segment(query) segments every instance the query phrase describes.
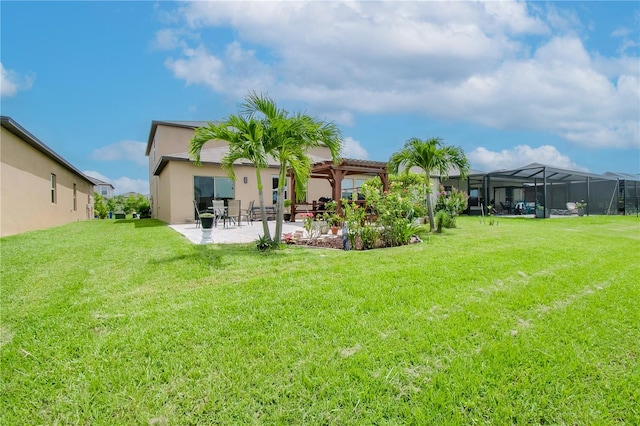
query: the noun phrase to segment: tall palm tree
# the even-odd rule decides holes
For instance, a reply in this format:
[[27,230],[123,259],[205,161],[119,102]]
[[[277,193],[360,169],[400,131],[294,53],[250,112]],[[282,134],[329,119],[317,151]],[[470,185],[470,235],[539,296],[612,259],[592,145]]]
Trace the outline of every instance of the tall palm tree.
[[425,195],[431,232],[435,231],[434,217],[432,203],[430,195],[431,191],[431,185],[430,176],[433,171],[438,171],[441,178],[447,179],[450,168],[456,168],[460,171],[460,176],[464,178],[467,174],[469,170],[469,163],[463,151],[460,147],[450,146],[443,145],[441,138],[432,138],[424,141],[415,137],[406,141],[404,147],[391,155],[388,165],[391,172],[397,174],[402,168],[407,174],[410,168],[415,166],[419,167],[424,171],[426,179]]
[[310,177],[311,159],[307,153],[308,149],[313,147],[326,146],[329,150],[334,161],[338,159],[342,145],[341,133],[335,124],[321,121],[304,114],[289,115],[287,111],[277,107],[274,101],[266,95],[251,92],[247,97],[243,105],[243,113],[251,118],[258,117],[263,126],[263,144],[266,154],[270,155],[280,163],[277,193],[275,242],[280,242],[284,210],[284,187],[286,183],[287,172],[291,171],[296,183],[296,198],[300,201],[306,191],[306,186]]
[[205,127],[197,128],[190,144],[190,154],[199,166],[203,147],[209,140],[222,140],[227,142],[229,146],[229,152],[222,158],[221,165],[231,179],[236,180],[233,164],[238,160],[245,159],[254,164],[258,189],[260,210],[264,235],[271,241],[265,208],[261,170],[267,167],[267,157],[263,144],[263,130],[261,121],[236,115],[231,115],[224,122],[217,124],[210,123]]

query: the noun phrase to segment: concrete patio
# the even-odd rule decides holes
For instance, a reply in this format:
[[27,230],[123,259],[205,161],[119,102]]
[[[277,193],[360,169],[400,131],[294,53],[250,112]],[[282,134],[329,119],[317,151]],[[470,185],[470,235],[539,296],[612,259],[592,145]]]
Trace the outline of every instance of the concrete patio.
[[[251,223],[243,223],[242,226],[234,225],[224,228],[222,224],[212,229],[212,237],[213,241],[205,244],[224,244],[249,243],[257,241],[259,237],[264,234],[263,229],[262,222],[258,221]],[[183,224],[169,225],[169,227],[180,233],[195,244],[202,244],[202,228],[193,223]],[[303,222],[283,222],[282,234],[303,230]],[[275,233],[275,221],[269,221],[268,224],[272,238]]]

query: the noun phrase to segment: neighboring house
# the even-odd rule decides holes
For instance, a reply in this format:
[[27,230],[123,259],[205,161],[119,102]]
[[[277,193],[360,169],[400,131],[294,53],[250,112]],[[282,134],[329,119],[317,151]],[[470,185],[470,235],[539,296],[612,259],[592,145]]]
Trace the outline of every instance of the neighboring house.
[[105,201],[113,197],[115,188],[111,183],[105,182],[99,179],[89,176],[89,178],[94,184],[94,191],[102,196],[105,200]]
[[461,179],[453,173],[450,174],[451,178],[442,182],[446,188],[457,187],[469,193],[470,214],[481,214],[482,209],[486,210],[488,204],[493,205],[500,213],[513,214],[518,203],[534,209],[536,205],[543,206],[553,214],[555,210],[559,215],[567,210],[567,203],[582,201],[588,204],[587,213],[592,214],[634,214],[638,211],[640,182],[637,175],[607,173],[603,175],[599,174],[556,167],[538,163],[533,163],[517,168],[496,170],[488,173],[475,171],[470,172],[467,178]]
[[[258,193],[255,170],[252,164],[246,161],[238,161],[234,167],[236,180],[232,181],[220,165],[221,159],[228,151],[228,143],[221,141],[212,141],[205,145],[201,152],[202,166],[195,166],[189,156],[189,146],[195,129],[207,125],[206,121],[152,121],[146,152],[149,162],[150,199],[153,217],[172,224],[193,222],[195,218],[194,200],[200,211],[210,207],[213,199],[240,199],[242,208],[247,208],[252,200],[258,207]],[[278,163],[271,159],[268,168],[261,171],[265,204],[270,207],[275,204],[278,179]],[[332,189],[328,179],[310,179],[305,200],[309,203],[322,197],[331,198]],[[329,149],[324,147],[310,149],[309,154],[316,163],[330,159]],[[342,181],[345,190],[352,191],[368,176],[350,175]],[[286,191],[286,198],[291,195]]]
[[1,171],[0,176],[0,236],[6,236],[33,230],[42,229],[91,218],[93,214],[93,183],[77,169],[8,116],[0,116],[1,127],[0,148]]

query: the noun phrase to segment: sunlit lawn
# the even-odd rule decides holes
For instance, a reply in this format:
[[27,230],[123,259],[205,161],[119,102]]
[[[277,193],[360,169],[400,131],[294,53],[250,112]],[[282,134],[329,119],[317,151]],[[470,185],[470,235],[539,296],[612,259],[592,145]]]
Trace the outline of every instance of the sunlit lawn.
[[635,217],[590,217],[543,220],[503,219],[495,227],[467,217],[458,219],[459,227],[411,246],[362,252],[349,252],[295,247],[264,254],[249,246],[197,246],[157,221],[92,221],[1,239],[0,424],[475,424],[640,424],[640,220]]

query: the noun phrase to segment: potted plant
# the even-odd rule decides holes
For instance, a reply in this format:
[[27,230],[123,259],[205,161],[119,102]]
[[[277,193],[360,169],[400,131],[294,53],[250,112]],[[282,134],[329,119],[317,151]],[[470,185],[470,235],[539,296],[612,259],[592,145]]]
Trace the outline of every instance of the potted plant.
[[214,218],[215,218],[214,214],[210,213],[203,213],[199,215],[200,217],[201,225],[203,229],[211,229],[213,228]]
[[339,229],[340,219],[335,213],[331,212],[326,212],[323,214],[323,218],[329,227],[333,235],[337,235]]
[[549,210],[545,208],[541,205],[540,204],[536,204],[536,218],[548,218],[549,216]]
[[212,231],[215,215],[211,213],[203,213],[199,215],[202,228],[202,235],[201,244],[207,244],[213,242],[212,237]]
[[576,207],[578,215],[579,216],[584,216],[587,207],[587,203],[583,201],[576,203]]

